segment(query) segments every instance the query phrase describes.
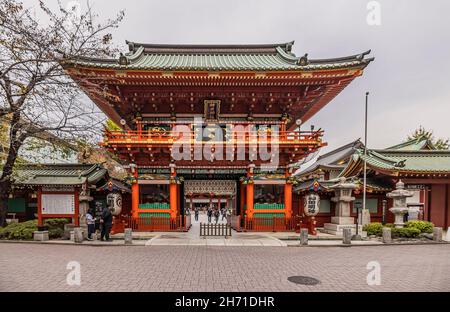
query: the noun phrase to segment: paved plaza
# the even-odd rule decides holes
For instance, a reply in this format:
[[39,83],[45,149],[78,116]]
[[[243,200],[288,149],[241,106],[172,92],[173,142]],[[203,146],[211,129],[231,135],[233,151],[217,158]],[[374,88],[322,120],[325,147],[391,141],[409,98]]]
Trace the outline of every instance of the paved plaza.
[[[346,248],[338,247],[304,248],[286,247],[251,247],[189,246],[119,246],[103,247],[64,245],[0,243],[0,291],[301,291],[450,291],[450,245],[364,246]],[[79,261],[81,272],[81,286],[69,286],[66,281],[68,272],[67,266],[70,261]],[[368,286],[366,277],[370,270],[366,265],[371,261],[378,261],[381,267],[381,286]],[[296,285],[288,281],[287,277],[299,275],[312,277],[320,280],[320,284],[313,286]]]

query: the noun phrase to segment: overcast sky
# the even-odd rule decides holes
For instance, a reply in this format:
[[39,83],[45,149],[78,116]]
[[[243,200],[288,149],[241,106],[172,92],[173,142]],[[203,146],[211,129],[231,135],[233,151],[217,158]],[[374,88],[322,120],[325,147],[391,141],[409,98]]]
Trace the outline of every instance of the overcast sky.
[[[425,1],[421,0],[380,0],[381,12],[381,26],[371,26],[366,22],[368,1],[334,0],[221,0],[90,0],[92,6],[103,18],[111,17],[124,8],[126,16],[119,28],[113,35],[114,41],[128,51],[124,40],[153,43],[219,44],[224,43],[275,43],[296,40],[293,50],[298,56],[308,52],[310,58],[324,58],[346,56],[372,49],[372,55],[377,59],[366,68],[363,76],[357,79],[323,109],[312,118],[306,127],[311,123],[326,130],[324,139],[330,144],[323,152],[347,143],[364,135],[364,100],[366,91],[370,91],[369,126],[369,148],[383,148],[400,142],[420,124],[433,131],[437,137],[450,137],[450,81],[448,77],[450,70],[450,0]],[[35,0],[26,0],[25,4],[37,4]],[[86,1],[80,1],[84,8]]]

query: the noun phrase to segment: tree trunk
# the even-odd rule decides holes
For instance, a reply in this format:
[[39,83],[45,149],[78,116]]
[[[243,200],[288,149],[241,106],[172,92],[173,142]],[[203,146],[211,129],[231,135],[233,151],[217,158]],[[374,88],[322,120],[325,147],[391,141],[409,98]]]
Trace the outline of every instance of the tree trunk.
[[9,194],[10,196],[12,189],[13,178],[12,180],[13,169],[18,155],[19,148],[22,146],[23,141],[17,139],[10,142],[7,159],[2,169],[2,173],[0,177],[0,227],[4,227],[6,224],[6,217]]
[[1,189],[0,196],[0,227],[2,227],[6,225],[6,216],[8,201],[9,195],[11,191],[11,182],[9,181],[5,181],[0,183],[0,191]]

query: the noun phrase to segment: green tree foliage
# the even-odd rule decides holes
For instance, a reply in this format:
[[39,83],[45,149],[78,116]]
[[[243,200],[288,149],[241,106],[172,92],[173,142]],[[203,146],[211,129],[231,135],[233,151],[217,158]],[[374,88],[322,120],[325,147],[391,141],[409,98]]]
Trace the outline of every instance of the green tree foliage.
[[105,129],[111,131],[121,131],[122,129],[115,123],[110,119],[108,119],[107,121],[106,119],[105,125]]

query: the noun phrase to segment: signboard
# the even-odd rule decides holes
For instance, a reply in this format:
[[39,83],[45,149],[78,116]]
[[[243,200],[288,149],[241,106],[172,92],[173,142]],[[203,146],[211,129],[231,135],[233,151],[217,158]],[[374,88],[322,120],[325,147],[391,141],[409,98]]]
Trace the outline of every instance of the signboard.
[[71,194],[42,194],[41,199],[42,214],[53,215],[73,215],[75,212],[75,195]]
[[305,197],[304,208],[304,212],[306,216],[314,216],[318,214],[319,213],[320,201],[320,196],[317,194],[309,194]]
[[72,187],[59,186],[57,187],[42,187],[42,191],[45,192],[73,192],[76,190]]

